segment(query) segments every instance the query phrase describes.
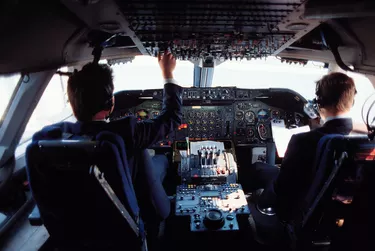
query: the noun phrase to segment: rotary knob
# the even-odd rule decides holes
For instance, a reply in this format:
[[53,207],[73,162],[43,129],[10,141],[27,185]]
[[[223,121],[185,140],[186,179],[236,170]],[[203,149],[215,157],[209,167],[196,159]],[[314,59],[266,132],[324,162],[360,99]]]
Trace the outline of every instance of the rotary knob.
[[206,214],[204,219],[204,223],[207,228],[210,229],[215,230],[220,228],[223,227],[223,226],[225,222],[223,215],[223,214],[220,210],[216,209],[210,209]]

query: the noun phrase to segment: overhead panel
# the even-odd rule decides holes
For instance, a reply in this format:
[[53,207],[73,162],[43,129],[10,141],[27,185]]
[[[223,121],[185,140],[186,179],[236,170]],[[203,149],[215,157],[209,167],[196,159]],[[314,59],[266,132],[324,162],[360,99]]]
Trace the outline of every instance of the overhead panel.
[[[306,28],[309,24],[298,23],[299,19],[295,12],[300,8],[304,1],[298,0],[237,0],[233,1],[213,0],[199,0],[179,1],[165,0],[161,1],[155,0],[135,0],[133,1],[118,1],[118,4],[129,24],[150,55],[156,55],[159,50],[171,50],[179,59],[188,60],[195,60],[210,55],[216,60],[260,58],[271,55],[284,49],[284,45],[291,41],[300,30]],[[286,26],[291,21],[296,21],[295,26]],[[293,16],[296,20],[289,20],[288,16]]]

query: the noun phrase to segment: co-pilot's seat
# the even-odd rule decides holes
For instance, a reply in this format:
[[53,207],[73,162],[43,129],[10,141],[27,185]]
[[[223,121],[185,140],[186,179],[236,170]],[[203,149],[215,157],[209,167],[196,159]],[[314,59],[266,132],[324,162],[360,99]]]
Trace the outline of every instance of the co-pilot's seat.
[[[139,236],[144,236],[143,223],[140,217],[138,204],[132,183],[131,172],[128,166],[123,140],[117,135],[107,132],[103,132],[97,135],[94,142],[90,139],[84,139],[80,136],[70,136],[68,140],[61,140],[62,133],[60,128],[53,128],[41,137],[49,140],[37,140],[34,136],[34,141],[29,146],[26,153],[27,161],[27,171],[31,189],[43,222],[49,233],[51,239],[55,246],[69,248],[76,250],[89,250],[93,248],[103,250],[141,250],[141,237],[135,236],[138,230]],[[105,179],[113,190],[116,196],[109,196],[93,172],[96,165],[103,174]],[[122,211],[121,204],[127,210],[134,225],[131,225]]]
[[[375,164],[375,143],[368,140],[367,137],[359,136],[327,135],[322,138],[318,145],[315,166],[316,174],[311,186],[303,202],[301,202],[300,214],[295,216],[293,221],[285,222],[279,222],[277,215],[269,216],[259,210],[262,206],[252,204],[253,216],[250,221],[256,234],[256,238],[265,244],[279,246],[284,243],[297,250],[326,250],[331,247],[331,250],[373,250],[369,237],[370,227],[374,222],[370,199],[374,194]],[[257,233],[260,228],[261,234]],[[275,236],[282,237],[274,239]]]

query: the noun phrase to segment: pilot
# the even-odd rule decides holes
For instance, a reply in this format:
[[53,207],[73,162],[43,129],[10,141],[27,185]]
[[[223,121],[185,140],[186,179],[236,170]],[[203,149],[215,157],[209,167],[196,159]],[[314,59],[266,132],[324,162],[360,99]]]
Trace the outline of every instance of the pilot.
[[[268,184],[263,184],[265,189],[259,198],[258,204],[265,206],[275,206],[279,219],[284,220],[293,220],[299,209],[299,204],[305,197],[314,177],[313,165],[316,153],[316,148],[320,139],[325,135],[330,134],[338,134],[347,135],[352,131],[353,127],[352,120],[349,115],[350,110],[354,103],[354,99],[356,92],[355,84],[353,79],[342,73],[331,73],[320,79],[316,84],[316,100],[321,118],[324,123],[321,127],[307,132],[294,135],[290,141],[282,163],[280,169],[273,166],[262,166],[264,170],[259,169],[259,173],[263,174],[262,180],[268,180]],[[265,173],[269,177],[264,177]]]
[[[151,159],[150,155],[141,155],[146,149],[164,138],[181,124],[182,116],[181,108],[182,104],[182,89],[173,78],[173,74],[176,64],[176,58],[170,53],[158,56],[158,60],[164,80],[164,90],[162,110],[159,116],[153,119],[142,121],[138,121],[136,117],[130,116],[114,121],[107,120],[114,108],[114,98],[113,94],[114,88],[112,72],[109,66],[96,63],[88,63],[79,71],[74,73],[69,79],[67,89],[69,99],[72,109],[77,121],[73,126],[72,130],[75,134],[95,136],[102,131],[109,131],[115,133],[123,138],[126,148],[129,165],[132,170],[132,174],[137,174],[137,177],[133,177],[136,191],[142,215],[147,225],[147,215],[151,215],[150,210],[155,213],[159,221],[166,218],[170,212],[170,202],[162,185],[162,175],[165,175],[168,164],[167,158],[163,155],[155,155],[155,158]],[[64,132],[64,122],[53,126],[61,126]]]

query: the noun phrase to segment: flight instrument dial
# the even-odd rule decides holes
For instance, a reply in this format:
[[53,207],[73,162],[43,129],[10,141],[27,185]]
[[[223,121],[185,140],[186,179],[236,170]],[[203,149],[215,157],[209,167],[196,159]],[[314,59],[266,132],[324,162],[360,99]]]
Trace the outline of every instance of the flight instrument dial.
[[256,119],[255,113],[251,111],[247,111],[245,114],[245,118],[246,122],[253,124],[255,121],[255,117]]

